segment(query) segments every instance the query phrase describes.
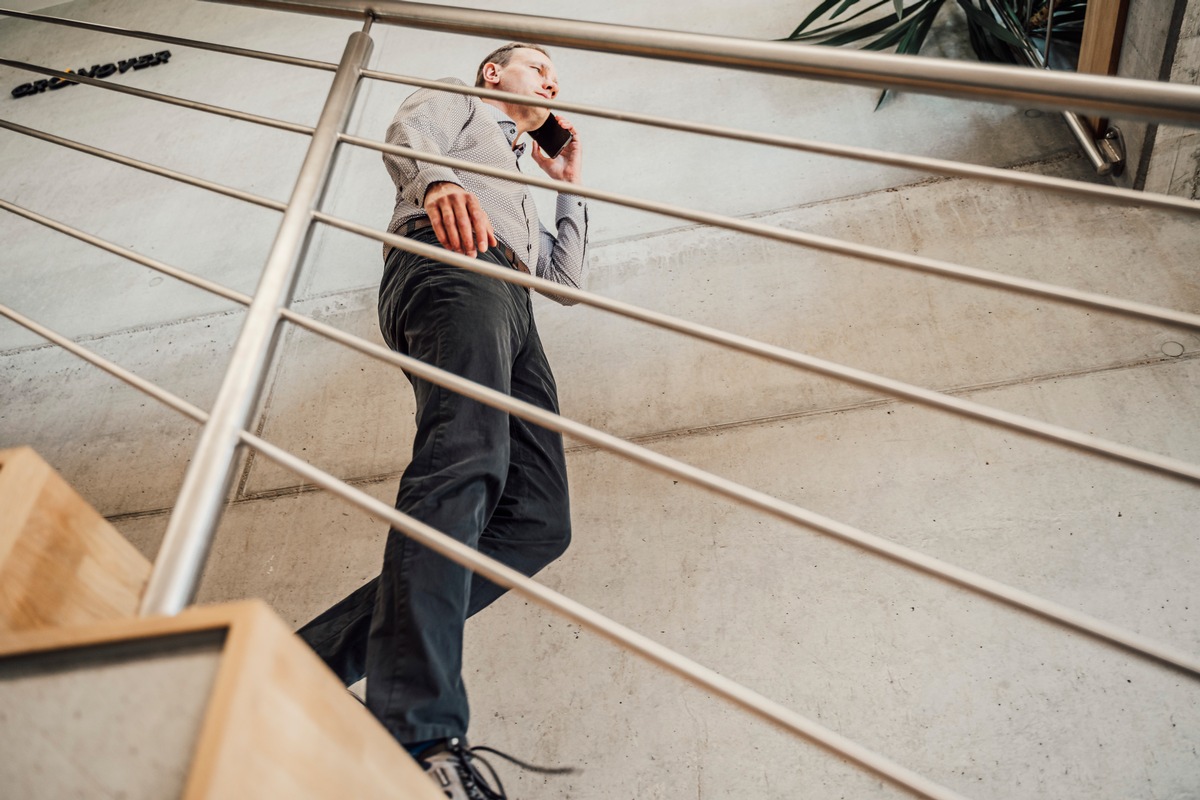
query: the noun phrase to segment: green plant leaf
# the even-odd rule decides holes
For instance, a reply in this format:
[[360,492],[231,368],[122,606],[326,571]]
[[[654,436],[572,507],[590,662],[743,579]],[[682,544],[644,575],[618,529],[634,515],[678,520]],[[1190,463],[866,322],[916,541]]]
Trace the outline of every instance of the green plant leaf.
[[831,20],[835,19],[860,0],[844,0],[841,5],[829,16]]
[[824,27],[815,29],[798,35],[795,33],[787,39],[791,40],[810,40],[818,37],[826,31],[841,28],[851,21],[866,14],[883,5],[887,4],[891,0],[878,0],[859,12],[838,22],[826,25]]
[[877,51],[886,49],[895,45],[909,32],[911,25],[907,24],[897,26],[875,40],[863,46],[863,50],[868,50]]
[[991,15],[976,7],[968,0],[958,0],[959,5],[967,15],[969,22],[976,26],[995,38],[1019,48],[1023,46],[1023,42],[1003,26]]
[[803,32],[804,28],[811,24],[823,15],[824,13],[837,4],[838,0],[824,0],[801,23],[788,38],[794,38]]
[[918,54],[931,29],[935,19],[945,0],[936,0],[923,9],[917,22],[900,42],[897,48],[897,53],[908,55]]
[[[829,46],[837,46],[854,43],[864,39],[882,34],[885,38],[891,35],[887,32],[890,28],[897,27],[901,29],[898,39],[914,17],[910,14],[905,20],[899,22],[889,15],[883,18],[857,26],[840,34],[832,35],[820,43]],[[882,49],[892,45],[886,44],[881,47],[877,45],[877,41],[864,46],[864,49]],[[921,0],[913,8],[927,5],[931,0]]]
[[903,0],[893,0],[893,3],[897,18],[898,20],[903,18],[905,9]]
[[840,34],[830,36],[827,40],[821,43],[829,46],[838,46],[855,43],[883,33],[896,24],[895,20],[889,16],[883,20],[867,23]]

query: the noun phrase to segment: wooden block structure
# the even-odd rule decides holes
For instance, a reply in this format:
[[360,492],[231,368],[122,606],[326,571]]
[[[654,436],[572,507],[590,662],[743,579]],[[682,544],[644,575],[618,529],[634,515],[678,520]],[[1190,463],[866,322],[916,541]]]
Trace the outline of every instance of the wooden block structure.
[[290,629],[263,602],[246,601],[186,610],[178,616],[107,621],[76,628],[50,628],[0,635],[0,784],[24,800],[77,796],[138,799],[238,800],[242,798],[444,800],[444,795],[374,718]]
[[28,447],[0,451],[0,797],[45,800],[72,797],[132,800],[230,800],[272,798],[295,800],[444,800],[444,796],[405,751],[296,635],[260,600],[189,609],[174,617],[135,617],[152,565]]
[[[1085,16],[1077,70],[1081,73],[1111,76],[1117,74],[1129,4],[1129,0],[1090,0]],[[1100,136],[1104,134],[1108,122],[1105,118],[1089,117],[1088,122],[1094,134]]]
[[151,570],[151,563],[82,498],[54,470],[29,447],[0,450],[0,631],[19,631],[51,626],[76,625],[98,620],[134,616]]

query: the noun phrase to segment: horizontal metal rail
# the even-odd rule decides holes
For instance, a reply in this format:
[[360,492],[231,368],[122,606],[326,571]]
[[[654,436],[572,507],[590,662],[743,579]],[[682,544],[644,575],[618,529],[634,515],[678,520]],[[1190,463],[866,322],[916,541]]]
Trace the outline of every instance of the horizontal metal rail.
[[400,249],[475,272],[565,298],[718,345],[877,391],[895,397],[1156,472],[1193,483],[1200,483],[1200,465],[1161,455],[945,394],[711,327],[647,309],[617,300],[460,255],[404,237],[384,232],[318,211],[313,214],[317,221],[376,240]]
[[102,238],[65,224],[0,198],[0,209],[7,211],[31,221],[130,261],[169,276],[236,303],[248,306],[252,299],[250,295],[234,290],[187,272],[183,270],[116,244]]
[[[1142,304],[1132,311],[1127,307],[1132,302],[1090,293],[1080,293],[1075,290],[979,270],[970,270],[974,276],[949,275],[968,281],[1067,302],[1078,302],[1092,307],[1166,323],[1200,328],[1200,316]],[[112,161],[258,205],[280,211],[286,209],[284,203],[155,165],[78,142],[0,119],[0,127]],[[816,236],[730,217],[720,217],[715,223],[706,212],[691,212],[704,216],[708,224],[716,224],[736,230],[754,233],[760,236],[758,229],[766,227],[772,234],[784,234],[780,240],[808,245],[808,237]],[[551,187],[563,191],[579,192],[584,195],[616,202],[635,199],[621,195],[613,196],[609,193],[533,177],[519,175],[512,178],[519,181],[527,177],[534,181],[551,183]],[[383,149],[383,144],[343,134],[342,138],[352,144],[379,145],[376,149]],[[909,260],[930,261],[926,259],[866,247],[866,249]],[[449,165],[464,168],[479,168],[475,164],[452,159],[443,159]],[[404,153],[417,152],[388,145],[387,150],[398,149]],[[1185,200],[1194,208],[1200,208],[1200,204]],[[746,231],[742,223],[749,225],[753,230]],[[675,209],[675,206],[662,206],[662,209]],[[932,274],[946,275],[944,271],[937,271]],[[805,241],[796,242],[796,237],[803,237]],[[1086,294],[1083,300],[1078,299],[1078,294]],[[424,154],[413,157],[433,158]],[[641,204],[654,202],[637,200]],[[834,250],[839,253],[848,254],[841,250]],[[967,271],[971,268],[956,267]],[[987,277],[980,280],[980,274]],[[952,268],[958,265],[945,265]]]
[[[179,182],[207,190],[249,203],[282,212],[286,209],[286,203],[258,195],[130,157],[119,154],[2,119],[0,119],[0,127],[34,138],[91,155]],[[15,206],[7,210],[15,210]]]
[[422,162],[436,164],[559,192],[590,198],[769,239],[994,288],[1060,301],[1148,320],[1200,330],[1200,315],[984,270],[753,221],[578,185],[573,183],[534,176],[416,150],[343,133],[340,137],[344,142]]
[[[797,524],[896,563],[1125,650],[1200,677],[1200,658],[1053,602],[935,558],[700,469],[657,452],[480,385],[410,357],[396,353],[286,308],[280,314],[293,324],[475,400],[621,456],[633,462],[713,492],[793,524]],[[208,291],[213,283],[111,243],[103,243],[104,249]],[[489,265],[407,239],[416,252],[485,274],[509,273],[528,278],[525,274]],[[251,296],[218,286],[219,295],[248,306]],[[95,245],[96,238],[55,222],[51,227]],[[549,284],[562,294],[569,288],[534,278],[535,285]],[[46,218],[20,208],[22,215],[39,222]],[[572,294],[589,294],[576,289]],[[1,200],[0,207],[12,207]]]
[[187,99],[80,75],[4,58],[0,58],[0,64],[20,69],[63,79],[69,82],[82,84],[168,104],[205,112],[292,132],[311,135],[315,131],[313,127]]
[[362,77],[400,84],[544,108],[671,130],[685,132],[906,169],[1080,196],[1127,205],[1200,214],[1200,200],[1129,189],[970,163],[813,140],[614,109],[587,104],[538,98],[490,89],[449,83],[365,68]]
[[464,34],[520,40],[609,53],[780,74],[811,79],[1035,107],[1058,111],[1064,109],[1156,121],[1175,121],[1200,127],[1200,87],[1082,74],[1044,71],[950,60],[702,34],[391,0],[208,0],[227,4],[345,18],[360,18],[369,12],[378,23]]
[[1032,594],[959,567],[795,505],[544,409],[341,331],[333,327],[288,310],[283,314],[290,322],[443,387],[490,406],[623,457],[635,463],[708,490],[788,522],[828,535],[842,542],[1001,603],[1200,678],[1200,658]]
[[965,800],[964,796],[891,760],[762,695],[537,582],[401,512],[251,434],[243,433],[243,441],[268,459],[350,503],[442,555],[545,608],[550,609],[657,666],[725,700],[773,726],[811,742],[898,787],[930,800]]
[[[239,439],[272,461],[355,506],[456,563],[501,585],[605,638],[627,650],[791,734],[811,742],[904,789],[931,800],[967,800],[963,796],[863,746],[549,588],[429,526],[399,512],[290,453],[242,429]],[[210,416],[194,405],[1,304],[0,314],[196,421],[205,424]]]
[[[1195,213],[1200,213],[1200,202],[1181,197],[1132,190],[961,162],[758,132],[557,100],[553,102],[485,88],[463,86],[365,68],[362,77],[407,85],[494,99],[645,125],[908,169],[1097,198],[1117,203]],[[332,71],[337,68],[334,63],[148,32],[0,8],[0,14],[105,33],[170,43],[232,55],[304,67]]]
[[5,317],[47,340],[57,346],[96,366],[145,394],[157,400],[197,422],[202,423],[208,420],[208,413],[187,401],[105,358],[79,345],[73,341],[25,316],[7,306],[0,304],[0,316]]
[[334,63],[232,46],[158,33],[135,30],[65,18],[0,8],[1,15],[114,35],[148,40],[272,62],[334,72],[338,66]]
[[[313,213],[314,220],[381,242],[503,280],[572,299],[606,311],[752,355],[871,389],[885,394],[1139,467],[1200,484],[1200,466],[1001,410],[982,404],[923,388],[651,310],[461,256],[318,211]],[[0,208],[177,278],[184,279],[176,269],[1,199]],[[232,296],[229,290],[207,282],[203,288],[242,303],[245,295]]]

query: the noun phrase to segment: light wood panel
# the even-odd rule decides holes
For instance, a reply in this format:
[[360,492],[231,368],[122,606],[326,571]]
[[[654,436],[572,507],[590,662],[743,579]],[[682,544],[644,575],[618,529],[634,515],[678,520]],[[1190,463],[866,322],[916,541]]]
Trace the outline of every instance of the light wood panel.
[[256,600],[217,606],[191,608],[177,616],[104,621],[80,628],[49,628],[0,635],[0,657],[49,655],[75,648],[137,643],[149,659],[154,655],[153,640],[207,631],[225,631],[224,645],[183,795],[184,800],[231,800],[271,798],[294,800],[386,800],[445,800],[439,790],[369,712],[351,696],[319,659],[266,605]]
[[[1077,71],[1081,73],[1104,75],[1116,75],[1123,41],[1129,0],[1089,0],[1084,24]],[[1096,136],[1102,135],[1107,125],[1107,120],[1100,118],[1087,118]]]
[[0,451],[0,631],[19,631],[51,626],[76,625],[98,620],[133,616],[151,571],[151,563],[83,499],[49,465],[27,446]]

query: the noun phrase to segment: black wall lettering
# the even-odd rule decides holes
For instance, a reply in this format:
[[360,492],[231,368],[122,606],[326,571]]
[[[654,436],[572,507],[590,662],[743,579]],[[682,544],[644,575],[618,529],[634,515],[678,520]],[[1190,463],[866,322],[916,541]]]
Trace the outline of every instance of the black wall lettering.
[[[155,53],[122,60],[116,63],[94,64],[90,69],[64,70],[68,74],[97,79],[107,78],[118,72],[123,74],[131,69],[138,70],[157,65],[167,63],[171,56],[171,52],[164,50]],[[19,98],[72,85],[77,85],[79,81],[56,77],[51,79],[22,84],[11,90],[12,97]]]

